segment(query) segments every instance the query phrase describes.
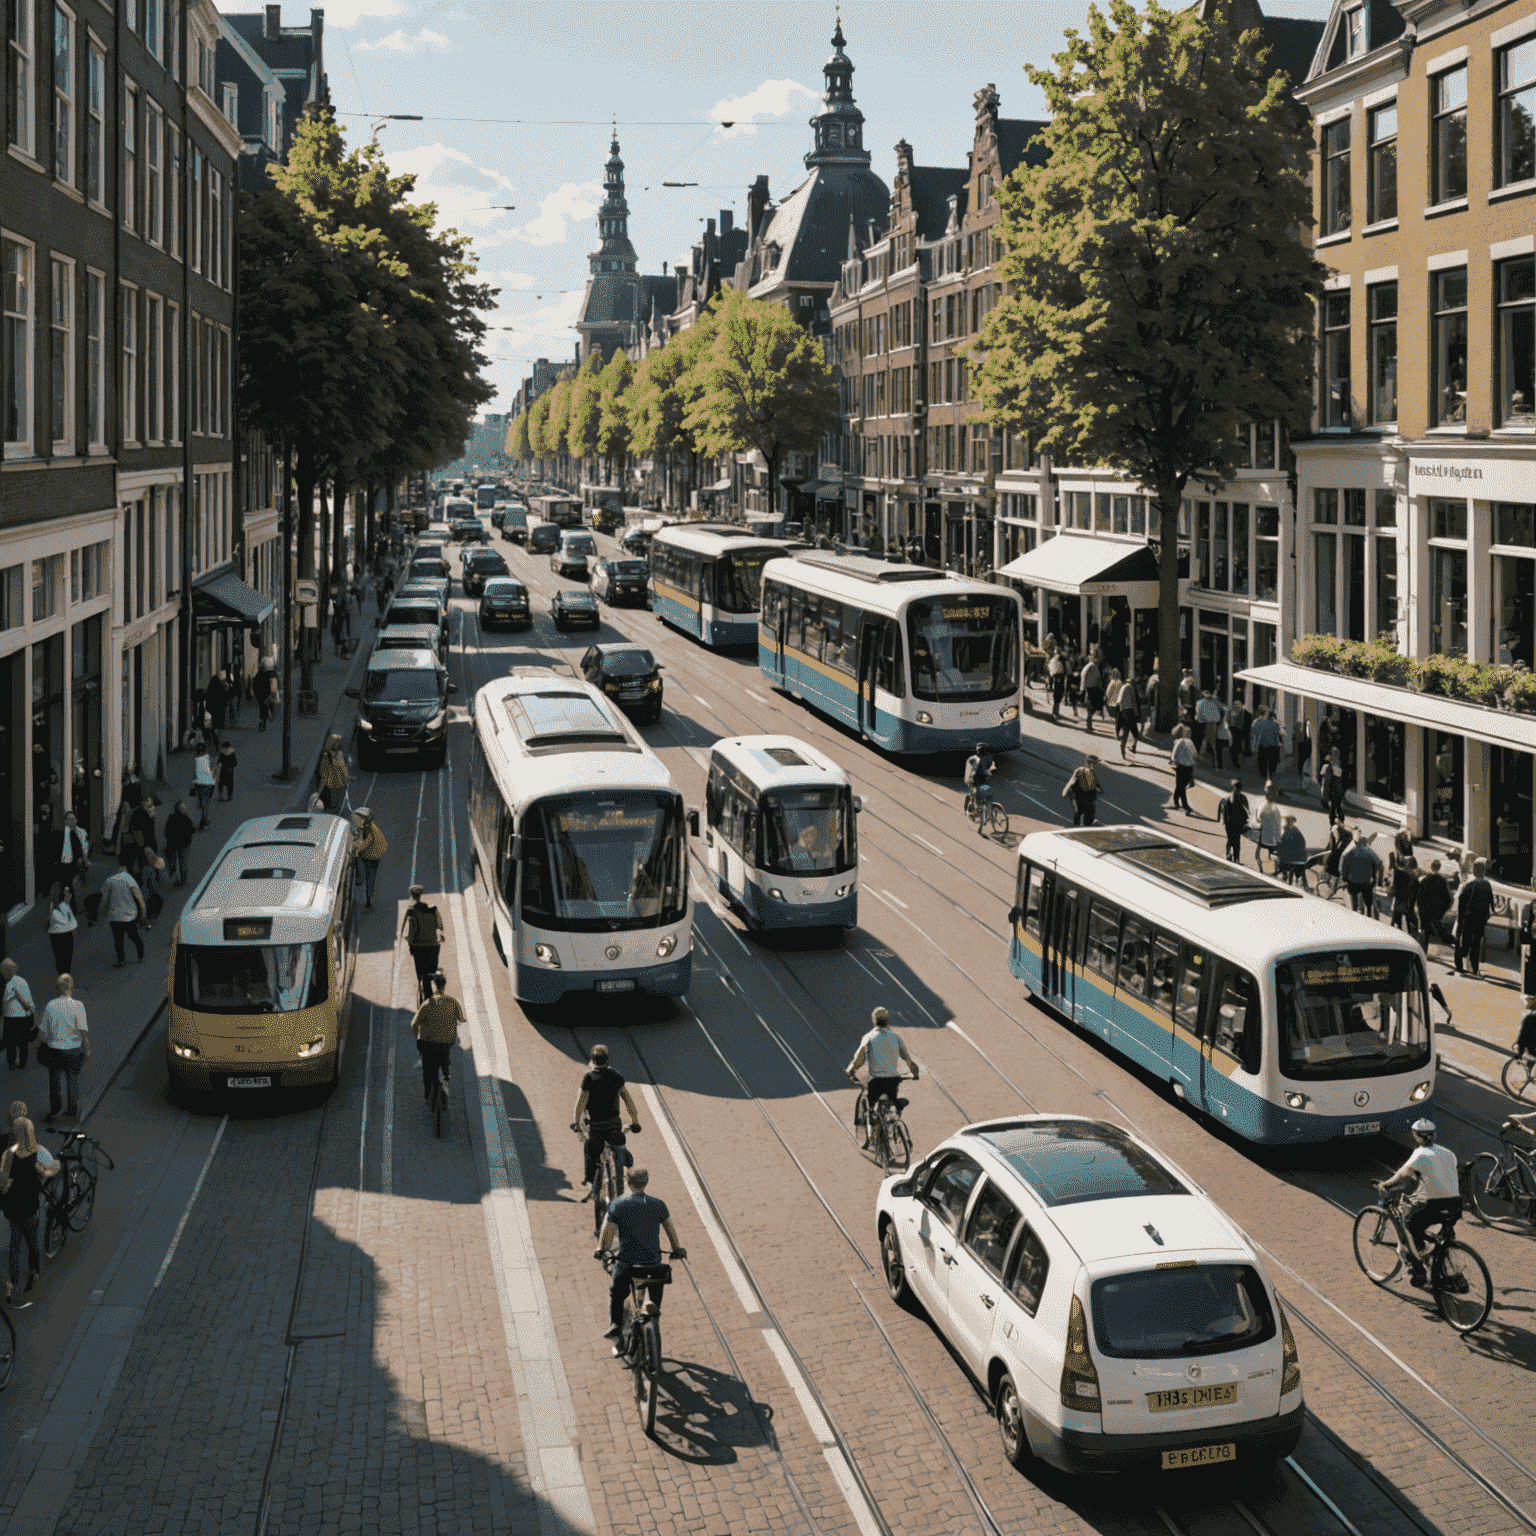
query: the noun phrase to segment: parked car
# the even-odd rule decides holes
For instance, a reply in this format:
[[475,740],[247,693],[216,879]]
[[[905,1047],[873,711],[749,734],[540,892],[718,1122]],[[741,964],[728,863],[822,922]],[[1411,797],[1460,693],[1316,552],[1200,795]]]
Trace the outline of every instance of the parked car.
[[414,625],[429,626],[446,641],[449,610],[434,595],[426,592],[417,593],[403,592],[393,597],[380,628],[402,625]]
[[993,1403],[1005,1455],[1018,1467],[1035,1457],[1070,1473],[1142,1472],[1233,1463],[1257,1468],[1289,1455],[1302,1434],[1304,1411],[1300,1367],[1291,1328],[1258,1254],[1215,1205],[1144,1144],[1117,1126],[1080,1117],[1026,1115],[963,1127],[906,1174],[885,1181],[876,1199],[876,1224],[888,1292],[898,1301],[915,1296]]
[[599,559],[592,567],[590,585],[594,595],[600,601],[615,606],[626,604],[643,606],[648,602],[650,573],[648,563],[643,559],[628,557],[612,556]]
[[403,649],[433,649],[442,661],[446,661],[447,644],[445,634],[437,626],[429,624],[401,624],[387,625],[380,630],[374,650]]
[[501,554],[488,546],[478,546],[467,549],[463,557],[462,583],[465,594],[471,596],[482,593],[487,577],[509,575],[509,570],[505,560]]
[[367,771],[378,767],[389,758],[404,755],[425,756],[433,766],[442,766],[447,754],[448,697],[457,692],[434,649],[379,649],[370,657],[361,688],[346,688],[347,696],[359,701],[358,767]]
[[599,688],[636,719],[654,723],[660,719],[663,701],[663,683],[660,666],[649,649],[635,644],[618,643],[595,645],[588,649],[581,660],[581,672],[586,681]]
[[479,617],[482,627],[488,629],[501,624],[514,628],[529,628],[533,622],[528,590],[521,582],[509,576],[497,575],[486,580],[479,604]]
[[418,582],[431,582],[436,586],[446,606],[448,600],[451,578],[450,568],[441,555],[418,555],[412,560],[401,586]]
[[551,602],[551,616],[557,629],[587,626],[595,629],[599,627],[601,622],[595,600],[590,592],[584,589],[558,591]]
[[585,579],[589,573],[589,562],[597,558],[598,551],[593,535],[584,528],[564,531],[558,547],[550,554],[550,569],[560,576],[575,576]]

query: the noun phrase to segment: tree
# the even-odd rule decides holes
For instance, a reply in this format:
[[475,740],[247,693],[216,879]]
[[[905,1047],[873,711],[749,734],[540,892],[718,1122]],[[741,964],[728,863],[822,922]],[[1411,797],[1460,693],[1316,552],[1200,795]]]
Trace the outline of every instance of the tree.
[[529,458],[531,451],[528,430],[528,412],[520,412],[509,423],[506,431],[504,452],[511,459],[523,460]]
[[[714,321],[712,309],[706,308],[693,325],[647,355],[637,370],[630,396],[630,424],[633,451],[666,460],[669,496],[673,489],[672,465],[680,453],[691,467],[700,448],[686,417],[697,385],[696,362],[713,337]],[[691,472],[684,481],[690,485],[695,477]]]
[[531,449],[541,462],[541,474],[545,473],[544,461],[553,458],[558,449],[558,435],[551,437],[549,418],[552,392],[546,390],[536,398],[529,412],[528,433]]
[[549,400],[545,429],[545,439],[551,456],[562,461],[559,472],[563,477],[567,470],[563,461],[570,452],[568,430],[574,381],[567,370],[547,392]]
[[622,485],[625,481],[630,439],[629,418],[631,385],[634,377],[634,368],[626,353],[617,351],[603,370],[597,445],[606,462],[605,483],[611,483],[617,460],[617,472]]
[[729,287],[713,301],[713,335],[701,346],[696,366],[697,386],[685,418],[703,450],[709,454],[752,449],[761,454],[768,468],[768,505],[776,510],[779,468],[786,451],[814,451],[822,437],[839,429],[838,385],[820,347],[781,305],[758,300]]
[[567,428],[567,438],[572,455],[580,461],[597,455],[601,413],[603,363],[599,352],[590,351],[573,381]]
[[1309,409],[1313,365],[1312,310],[1323,272],[1297,235],[1311,223],[1309,117],[1288,97],[1286,76],[1267,74],[1261,33],[1234,34],[1231,0],[1179,11],[1109,0],[1109,15],[1091,8],[1085,37],[1071,31],[1052,71],[1026,70],[1046,94],[1053,118],[1042,136],[1050,158],[1041,166],[1020,165],[1000,190],[1008,294],[992,312],[978,337],[975,386],[993,424],[1026,432],[1058,462],[1107,466],[1149,488],[1159,517],[1160,725],[1170,724],[1181,663],[1178,604],[1178,520],[1187,481],[1220,482],[1235,468],[1238,432],[1249,423],[1304,416]]

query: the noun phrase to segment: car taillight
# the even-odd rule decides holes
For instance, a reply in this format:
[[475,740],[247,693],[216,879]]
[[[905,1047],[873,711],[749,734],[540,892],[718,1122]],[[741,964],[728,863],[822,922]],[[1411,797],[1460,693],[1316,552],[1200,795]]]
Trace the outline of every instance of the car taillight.
[[1301,1373],[1298,1353],[1293,1334],[1284,1309],[1277,1297],[1282,1331],[1283,1355],[1283,1367],[1281,1389],[1281,1396],[1301,1388]]
[[1101,1413],[1100,1389],[1096,1370],[1088,1348],[1085,1313],[1080,1298],[1073,1294],[1067,1332],[1067,1345],[1060,1382],[1060,1399],[1063,1406],[1084,1412]]

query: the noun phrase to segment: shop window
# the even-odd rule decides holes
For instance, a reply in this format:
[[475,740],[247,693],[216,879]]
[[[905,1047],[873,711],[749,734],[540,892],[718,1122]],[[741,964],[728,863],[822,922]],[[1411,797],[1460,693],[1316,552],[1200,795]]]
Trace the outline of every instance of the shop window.
[[1499,91],[1497,123],[1498,142],[1495,164],[1499,185],[1507,185],[1536,178],[1536,37],[1528,36],[1498,53],[1497,76]]
[[1493,504],[1493,544],[1526,548],[1536,548],[1536,505],[1499,502]]
[[1329,635],[1337,634],[1336,579],[1336,535],[1317,533],[1314,537],[1315,633]]
[[1430,538],[1439,540],[1448,539],[1465,541],[1467,534],[1467,502],[1463,499],[1432,498],[1430,502]]
[[[1345,290],[1324,295],[1323,316],[1324,331],[1323,344],[1323,426],[1329,428],[1348,428],[1352,423],[1350,384],[1350,293]],[[1463,326],[1463,363],[1465,350],[1465,274],[1463,269],[1462,314]]]
[[1385,489],[1378,489],[1374,492],[1375,514],[1375,527],[1380,528],[1395,528],[1397,520],[1397,506],[1395,492]]
[[1362,641],[1366,638],[1365,603],[1366,583],[1366,538],[1359,535],[1345,535],[1343,539],[1344,579],[1343,586],[1344,622],[1343,635],[1348,639]]
[[1465,550],[1432,547],[1429,551],[1431,581],[1430,650],[1446,655],[1465,655],[1467,650],[1467,555]]
[[1492,635],[1490,653],[1497,662],[1507,665],[1518,663],[1530,668],[1536,663],[1536,647],[1533,643],[1533,623],[1536,619],[1536,559],[1512,556],[1496,556],[1493,560],[1494,587],[1491,620]]
[[1342,491],[1343,522],[1346,526],[1363,528],[1366,522],[1365,501],[1365,491],[1359,488],[1353,488]]
[[1430,733],[1430,751],[1426,764],[1426,797],[1430,810],[1430,829],[1433,834],[1460,844],[1464,834],[1463,792],[1464,738],[1450,733],[1434,731]]
[[1437,204],[1465,197],[1467,192],[1467,70],[1464,64],[1435,77],[1431,82],[1431,97],[1433,118],[1431,133],[1431,203]]
[[1530,754],[1496,747],[1490,750],[1492,825],[1490,829],[1491,874],[1496,878],[1526,886],[1531,880],[1533,864],[1532,816],[1533,808],[1533,767],[1536,761]]
[[1402,722],[1381,719],[1367,714],[1364,719],[1365,753],[1365,792],[1374,797],[1398,803],[1405,801],[1405,728]]
[[1231,506],[1231,580],[1230,589],[1234,595],[1247,595],[1249,590],[1249,506],[1245,503],[1233,502]]
[[1368,291],[1369,331],[1369,363],[1370,375],[1368,401],[1370,422],[1377,425],[1392,424],[1397,421],[1397,283],[1391,282],[1373,286]]
[[1323,189],[1323,234],[1328,235],[1348,231],[1351,221],[1350,161],[1351,118],[1347,116],[1323,127],[1324,176]]
[[1397,543],[1395,538],[1378,537],[1375,541],[1375,629],[1377,636],[1384,636],[1395,641],[1395,631],[1397,619]]
[[1315,489],[1314,493],[1313,522],[1319,524],[1334,525],[1338,523],[1338,512],[1339,492],[1334,489]]
[[1316,761],[1319,765],[1327,759],[1333,750],[1338,749],[1345,787],[1349,790],[1358,788],[1357,769],[1357,743],[1359,718],[1355,712],[1327,705],[1318,721],[1316,733]]
[[1397,219],[1397,109],[1396,101],[1368,112],[1369,163],[1368,176],[1368,223],[1374,223]]
[[1501,424],[1528,426],[1536,424],[1536,257],[1527,256],[1498,265],[1498,291],[1497,388]]
[[1431,365],[1431,404],[1433,425],[1461,425],[1466,421],[1467,348],[1467,270],[1463,267],[1431,273],[1432,308]]
[[1277,600],[1278,580],[1278,549],[1279,507],[1261,505],[1256,508],[1254,551],[1255,555],[1254,596],[1258,601],[1271,602]]

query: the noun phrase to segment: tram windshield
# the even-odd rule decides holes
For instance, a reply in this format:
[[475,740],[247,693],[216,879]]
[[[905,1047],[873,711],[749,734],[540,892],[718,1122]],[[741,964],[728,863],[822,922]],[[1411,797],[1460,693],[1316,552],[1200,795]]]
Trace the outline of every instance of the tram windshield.
[[829,874],[851,869],[857,860],[852,840],[852,820],[848,794],[839,788],[829,787],[773,791],[764,796],[762,867],[770,872],[789,875]]
[[685,862],[682,804],[678,796],[639,792],[561,797],[536,802],[522,818],[522,916],[532,926],[578,932],[598,932],[659,926],[681,920],[686,911]]
[[746,550],[722,556],[717,565],[717,605],[723,612],[754,613],[759,609],[763,568],[774,552],[762,550]]
[[181,1007],[205,1013],[244,1014],[294,1011],[325,1003],[328,988],[324,940],[315,943],[291,945],[178,945],[175,976],[175,1002]]
[[1016,692],[1019,684],[1019,628],[1016,605],[1011,599],[959,591],[955,596],[913,601],[907,614],[914,695],[921,699],[935,701],[999,698]]
[[1319,1079],[1390,1074],[1425,1067],[1430,1055],[1430,1032],[1424,968],[1420,957],[1399,951],[1361,949],[1321,952],[1284,962],[1276,967],[1281,1072],[1290,1079]]

